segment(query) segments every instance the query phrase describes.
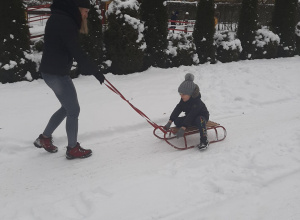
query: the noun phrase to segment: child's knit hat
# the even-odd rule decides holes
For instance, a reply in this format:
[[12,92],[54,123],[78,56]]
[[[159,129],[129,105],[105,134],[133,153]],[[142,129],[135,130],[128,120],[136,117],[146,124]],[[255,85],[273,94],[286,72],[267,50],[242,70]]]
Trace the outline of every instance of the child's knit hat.
[[191,96],[193,93],[196,87],[196,84],[192,81],[194,81],[194,75],[190,73],[187,73],[185,76],[185,81],[182,82],[178,88],[178,92],[182,94],[189,95]]

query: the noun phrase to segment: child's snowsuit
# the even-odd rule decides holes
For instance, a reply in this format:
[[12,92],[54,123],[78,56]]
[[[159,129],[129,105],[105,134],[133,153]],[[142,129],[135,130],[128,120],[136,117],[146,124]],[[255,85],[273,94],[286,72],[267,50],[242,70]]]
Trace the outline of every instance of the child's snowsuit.
[[[195,126],[199,129],[200,133],[200,141],[206,141],[207,137],[207,135],[206,124],[209,119],[209,113],[207,109],[205,104],[202,102],[201,97],[200,91],[198,85],[196,85],[196,87],[191,97],[188,101],[184,102],[182,98],[173,111],[170,117],[170,120],[174,122],[177,128],[178,127],[186,127]],[[185,116],[183,117],[179,117],[179,116],[181,112],[185,112]]]

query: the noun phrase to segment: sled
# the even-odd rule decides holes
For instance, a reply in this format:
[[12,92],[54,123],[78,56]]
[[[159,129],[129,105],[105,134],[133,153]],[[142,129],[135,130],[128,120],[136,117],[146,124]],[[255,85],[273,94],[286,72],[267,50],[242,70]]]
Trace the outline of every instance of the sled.
[[[106,83],[104,83],[109,89],[118,95],[125,101],[139,114],[152,126],[154,127],[153,134],[158,138],[162,140],[164,140],[170,145],[176,149],[180,150],[184,150],[193,148],[196,146],[188,146],[186,137],[190,135],[196,134],[200,132],[199,131],[198,128],[194,127],[190,127],[186,129],[183,137],[184,139],[184,147],[180,147],[176,146],[169,141],[175,138],[176,138],[176,133],[178,132],[179,128],[175,127],[173,127],[168,130],[167,131],[163,129],[163,126],[159,126],[140,110],[137,108],[124,97],[107,79],[105,79]],[[226,138],[227,133],[225,128],[219,124],[211,121],[208,121],[206,125],[207,129],[207,131],[209,130],[213,130],[215,135],[215,136],[214,140],[211,140],[210,143],[220,142]],[[219,131],[220,131],[224,132],[220,139],[219,135]]]
[[[188,146],[187,140],[187,136],[199,133],[199,129],[196,127],[189,127],[186,129],[183,137],[184,141],[184,146],[180,147],[176,146],[172,143],[169,141],[175,138],[177,139],[176,134],[180,128],[175,127],[171,127],[169,130],[165,131],[163,128],[163,126],[159,126],[159,127],[154,128],[153,133],[156,137],[164,141],[174,148],[178,150],[185,150],[190,149],[196,147],[194,146]],[[209,130],[213,130],[215,135],[214,139],[210,141],[210,144],[222,141],[226,138],[227,132],[225,128],[219,124],[215,122],[211,121],[208,121],[206,125],[207,129],[207,131]],[[220,136],[221,131],[223,133],[220,138]],[[158,132],[161,131],[160,133]]]

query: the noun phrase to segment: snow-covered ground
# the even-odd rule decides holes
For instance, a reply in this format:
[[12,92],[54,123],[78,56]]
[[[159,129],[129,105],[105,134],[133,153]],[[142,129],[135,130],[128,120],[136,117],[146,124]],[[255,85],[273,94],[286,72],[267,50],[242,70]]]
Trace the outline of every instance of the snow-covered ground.
[[[59,149],[57,153],[51,154],[41,149],[35,148],[32,143],[43,130],[52,113],[60,106],[55,96],[42,80],[9,84],[0,84],[0,220],[7,220],[151,220],[155,219],[172,220],[237,220],[274,220],[278,219],[295,220],[300,218],[299,206],[300,202],[300,87],[300,57],[282,59],[243,61],[225,64],[205,65],[167,69],[151,68],[144,72],[124,76],[106,75],[107,79],[132,103],[158,124],[165,125],[171,112],[179,100],[177,89],[187,72],[195,74],[195,82],[200,86],[203,99],[210,111],[211,119],[226,127],[228,135],[224,141],[210,145],[207,151],[201,152],[196,149],[178,151],[152,135],[153,128],[126,103],[104,85],[100,85],[92,76],[82,77],[74,80],[81,106],[79,137],[82,146],[93,150],[93,156],[87,159],[67,160],[65,156],[66,137],[64,121],[54,134],[54,140]],[[194,140],[198,140],[198,136],[194,135]]]

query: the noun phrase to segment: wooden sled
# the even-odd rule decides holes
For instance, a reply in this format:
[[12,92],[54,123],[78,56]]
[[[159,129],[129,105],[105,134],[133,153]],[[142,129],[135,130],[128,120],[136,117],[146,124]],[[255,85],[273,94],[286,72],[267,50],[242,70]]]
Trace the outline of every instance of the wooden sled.
[[[178,147],[171,143],[169,140],[176,138],[176,133],[178,132],[179,128],[175,127],[170,128],[168,131],[164,131],[163,126],[159,126],[154,129],[153,134],[158,138],[164,140],[170,145],[176,149],[181,150],[185,150],[190,149],[196,147],[194,146],[188,146],[186,137],[190,135],[196,134],[199,133],[199,129],[196,127],[188,127],[185,131],[183,138],[184,138],[184,147]],[[217,142],[223,141],[226,138],[227,132],[225,128],[219,124],[211,121],[208,121],[206,125],[207,129],[207,131],[210,130],[214,130],[215,136],[214,140],[210,141],[210,144]],[[223,131],[223,135],[219,138],[219,131]],[[158,134],[158,130],[161,131],[161,134]]]
[[[112,91],[118,95],[125,101],[139,114],[144,118],[145,118],[150,125],[154,127],[154,129],[153,134],[158,138],[164,140],[170,145],[176,149],[180,150],[184,150],[189,149],[195,147],[193,146],[188,146],[187,143],[186,136],[194,134],[199,133],[199,130],[195,127],[191,127],[187,128],[184,134],[184,140],[185,146],[183,147],[178,147],[172,144],[169,140],[176,138],[176,134],[179,128],[173,127],[167,131],[163,129],[163,126],[160,126],[155,123],[147,116],[141,111],[129,102],[106,78],[104,84]],[[215,139],[209,142],[213,143],[221,141],[225,139],[227,134],[226,129],[222,126],[220,124],[210,121],[209,120],[206,126],[208,131],[209,130],[214,130],[215,132]],[[223,130],[223,137],[219,139],[219,135],[218,130]],[[162,134],[158,134],[158,131],[162,132],[160,133]]]

